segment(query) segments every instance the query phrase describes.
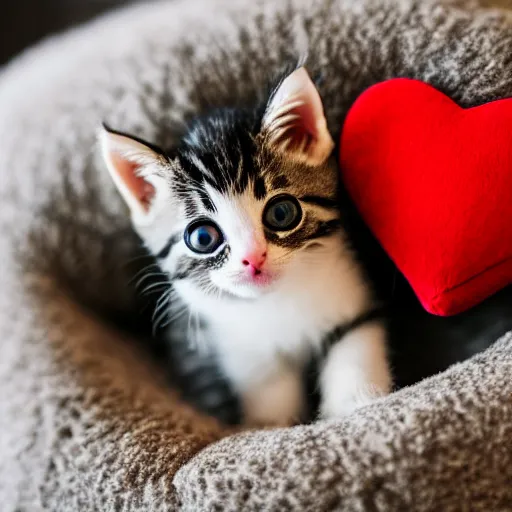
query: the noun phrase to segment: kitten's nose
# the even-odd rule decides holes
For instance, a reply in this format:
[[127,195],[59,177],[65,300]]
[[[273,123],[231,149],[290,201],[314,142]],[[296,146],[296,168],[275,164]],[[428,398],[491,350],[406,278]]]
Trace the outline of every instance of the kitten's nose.
[[261,274],[261,270],[266,260],[267,255],[266,251],[264,252],[258,251],[248,253],[242,261],[243,265],[248,268],[252,275],[257,275]]

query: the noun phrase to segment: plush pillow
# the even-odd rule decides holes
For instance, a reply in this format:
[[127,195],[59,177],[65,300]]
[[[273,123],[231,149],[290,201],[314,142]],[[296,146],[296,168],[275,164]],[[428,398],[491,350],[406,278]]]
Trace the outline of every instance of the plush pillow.
[[449,98],[431,86],[419,81],[406,79],[394,79],[372,86],[360,96],[349,112],[342,131],[340,156],[343,179],[361,215],[385,250],[409,282],[426,310],[437,315],[452,315],[472,307],[512,281],[512,99],[504,99],[468,109],[461,108]]

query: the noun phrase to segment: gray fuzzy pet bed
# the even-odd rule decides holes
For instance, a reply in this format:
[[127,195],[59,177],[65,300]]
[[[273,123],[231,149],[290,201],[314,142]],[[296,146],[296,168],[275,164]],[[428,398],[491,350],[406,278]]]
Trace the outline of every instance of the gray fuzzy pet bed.
[[[460,1],[400,0],[291,0],[292,10],[287,2],[212,2],[192,0],[134,7],[47,42],[17,59],[0,74],[0,255],[0,507],[1,511],[268,510],[459,510],[512,511],[512,336],[506,335],[485,352],[438,375],[396,393],[340,421],[319,423],[287,429],[234,433],[187,407],[169,387],[135,334],[115,327],[136,316],[137,304],[127,263],[139,249],[119,198],[97,157],[94,133],[102,119],[166,146],[176,139],[176,125],[211,102],[226,100],[238,91],[222,89],[219,76],[207,72],[212,62],[223,61],[231,81],[257,79],[258,65],[236,66],[251,59],[252,45],[267,44],[269,60],[277,65],[280,58],[319,45],[326,31],[344,31],[353,45],[351,52],[332,48],[348,71],[336,88],[348,104],[367,85],[396,75],[416,77],[437,85],[465,106],[512,94],[512,11]],[[316,13],[329,8],[328,25],[315,24]],[[380,36],[383,26],[392,35],[385,43]]]

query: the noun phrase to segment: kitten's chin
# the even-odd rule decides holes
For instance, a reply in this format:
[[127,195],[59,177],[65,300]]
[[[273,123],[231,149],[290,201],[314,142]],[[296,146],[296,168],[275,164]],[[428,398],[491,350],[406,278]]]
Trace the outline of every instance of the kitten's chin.
[[265,279],[251,280],[240,280],[228,283],[218,283],[217,286],[232,297],[248,300],[255,300],[275,289],[277,279],[269,277]]
[[267,290],[257,287],[246,285],[239,285],[232,288],[228,291],[231,295],[240,299],[251,300],[256,300],[267,292]]

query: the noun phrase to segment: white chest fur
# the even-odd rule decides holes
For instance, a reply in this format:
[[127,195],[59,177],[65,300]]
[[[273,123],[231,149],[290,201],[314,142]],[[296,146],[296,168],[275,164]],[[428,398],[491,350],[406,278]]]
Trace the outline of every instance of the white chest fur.
[[[306,359],[319,345],[325,334],[339,324],[352,320],[371,306],[369,290],[356,263],[341,243],[339,248],[325,253],[322,264],[308,265],[299,260],[280,281],[277,288],[255,300],[221,300],[205,296],[184,281],[175,288],[191,308],[205,319],[207,326],[205,334],[217,353],[219,361],[231,382],[241,395],[245,418],[249,423],[285,425],[300,421],[306,403],[301,372]],[[319,382],[322,398],[320,414],[325,417],[336,417],[347,414],[391,389],[391,376],[387,365],[385,331],[379,323],[370,323],[350,332],[330,349],[322,369]]]
[[301,366],[310,353],[318,347],[323,335],[333,327],[345,321],[349,321],[368,307],[368,291],[357,266],[345,249],[339,248],[344,253],[333,251],[325,257],[323,264],[314,266],[301,264],[289,272],[279,283],[279,287],[256,300],[217,300],[197,297],[186,283],[176,289],[186,300],[205,319],[208,326],[208,341],[212,343],[229,376],[250,386],[251,381],[263,379],[265,375],[273,372],[284,363]]

